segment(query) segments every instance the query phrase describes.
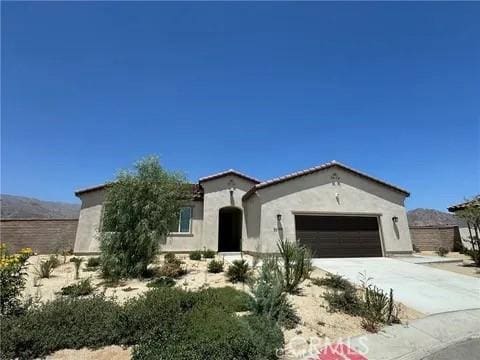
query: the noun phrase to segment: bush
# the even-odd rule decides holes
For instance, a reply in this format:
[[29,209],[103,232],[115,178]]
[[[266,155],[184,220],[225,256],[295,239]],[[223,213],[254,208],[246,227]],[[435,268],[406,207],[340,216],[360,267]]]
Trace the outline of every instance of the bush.
[[202,254],[205,259],[213,259],[215,256],[216,252],[210,249],[207,249],[203,251]]
[[49,258],[49,260],[42,260],[39,265],[35,267],[35,271],[40,278],[50,278],[52,272],[54,268],[53,264],[52,263]]
[[198,250],[191,252],[189,255],[190,260],[194,260],[198,261],[201,260],[202,255],[202,251]]
[[101,261],[100,257],[91,257],[89,258],[88,259],[86,265],[89,268],[95,268],[100,266],[101,265]]
[[[203,304],[221,308],[227,312],[231,313],[236,312],[242,312],[250,310],[250,302],[252,301],[252,297],[250,295],[243,291],[238,290],[232,287],[226,286],[228,287],[216,288],[209,288],[200,292],[200,297],[204,300]],[[202,303],[202,299],[197,302]]]
[[89,295],[93,293],[94,291],[94,287],[92,286],[90,278],[88,278],[80,281],[75,284],[70,285],[66,286],[61,289],[61,294],[65,296],[77,297]]
[[237,359],[277,359],[275,351],[283,347],[283,336],[278,328],[271,322],[251,317],[238,317],[213,307],[202,307],[192,310],[177,326],[183,330],[174,334],[162,331],[142,342],[134,348],[133,359],[137,360],[150,359],[205,359],[214,360]]
[[178,261],[178,259],[176,257],[175,253],[169,252],[164,255],[164,260],[166,263],[170,263]]
[[439,247],[436,252],[439,256],[444,257],[449,253],[449,250],[448,249],[443,247]]
[[174,279],[179,278],[182,276],[186,274],[186,269],[182,266],[182,262],[180,260],[176,259],[175,259],[175,261],[169,262],[167,262],[161,266],[158,270],[158,275],[163,277],[174,278]]
[[345,291],[350,290],[355,290],[355,286],[350,282],[346,279],[341,276],[336,274],[328,273],[325,278],[315,278],[311,279],[313,284],[319,286],[325,286],[333,289]]
[[282,273],[277,270],[277,263],[275,259],[265,259],[262,265],[260,276],[252,288],[253,297],[249,305],[253,314],[263,316],[277,322],[281,325],[287,328],[294,328],[300,320],[288,299],[283,287]]
[[421,251],[419,247],[415,244],[412,244],[412,248],[415,253],[419,253]]
[[343,312],[353,316],[357,316],[362,314],[362,307],[361,300],[358,295],[355,289],[350,289],[345,291],[339,290],[332,290],[325,293],[324,296],[325,299],[328,303],[328,310],[334,312]]
[[25,286],[25,276],[26,274],[24,266],[26,260],[29,257],[21,254],[18,256],[7,256],[4,245],[2,243],[1,245],[3,249],[0,249],[0,315],[8,315],[17,314],[24,310],[20,299],[21,294]]
[[57,255],[50,255],[49,259],[48,261],[50,262],[53,269],[58,267],[60,264],[60,262]]
[[156,279],[155,279],[147,284],[147,287],[157,288],[162,287],[172,287],[176,284],[174,279],[173,279],[169,277],[161,277]]
[[364,299],[362,305],[362,326],[368,331],[373,332],[377,332],[381,324],[387,324],[398,323],[400,322],[396,313],[396,307],[393,298],[393,291],[391,288],[389,295],[382,290],[374,286],[369,286],[364,289]]
[[191,186],[187,184],[183,175],[164,170],[156,157],[148,157],[136,163],[133,171],[121,171],[114,182],[108,184],[105,201],[102,230],[100,234],[100,247],[102,254],[102,273],[106,278],[140,277],[144,274],[148,265],[152,263],[158,251],[161,240],[170,232],[172,225],[177,221],[181,207],[191,196]]
[[291,242],[287,240],[280,240],[277,245],[282,260],[283,282],[284,290],[292,294],[298,292],[300,283],[309,277],[311,270],[312,270],[311,255],[309,251],[306,247],[300,245],[296,242]]
[[75,266],[75,279],[79,279],[79,272],[81,264],[84,260],[83,258],[78,257],[74,257],[70,259],[70,262],[73,262]]
[[211,260],[213,261],[210,261],[207,268],[208,272],[213,273],[218,273],[223,272],[223,269],[224,265],[223,261]]
[[249,276],[249,266],[246,260],[242,259],[243,260],[234,260],[232,264],[233,265],[230,265],[227,271],[227,277],[232,283],[241,282],[245,282],[248,280]]
[[77,298],[63,297],[31,309],[21,316],[4,318],[0,323],[2,336],[0,338],[1,359],[18,358],[26,359],[44,356],[54,351],[62,349],[78,349],[84,347],[98,347],[121,343],[124,329],[121,313],[121,307],[112,300],[108,300],[101,296],[96,296],[89,298]]

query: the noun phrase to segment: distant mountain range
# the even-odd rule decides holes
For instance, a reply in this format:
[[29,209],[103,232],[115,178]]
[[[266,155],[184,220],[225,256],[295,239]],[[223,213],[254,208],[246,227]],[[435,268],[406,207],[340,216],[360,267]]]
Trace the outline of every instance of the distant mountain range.
[[79,217],[80,206],[79,204],[45,201],[33,198],[3,194],[1,194],[0,199],[1,219],[27,219],[31,218],[58,219],[74,219]]
[[458,221],[453,214],[448,213],[432,209],[416,208],[418,209],[411,210],[407,212],[408,222],[410,226],[417,226],[440,225],[457,225]]

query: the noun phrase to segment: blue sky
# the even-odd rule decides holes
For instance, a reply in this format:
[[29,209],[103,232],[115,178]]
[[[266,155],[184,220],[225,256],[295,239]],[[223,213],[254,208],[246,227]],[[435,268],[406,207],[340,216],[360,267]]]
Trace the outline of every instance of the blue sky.
[[167,168],[185,171],[190,180],[232,167],[264,180],[334,159],[412,191],[407,208],[426,207],[441,209],[479,192],[480,146],[480,3],[134,3],[8,3],[2,2],[1,131],[1,192],[61,201],[78,201],[72,191],[112,179],[115,173],[143,156],[157,153]]

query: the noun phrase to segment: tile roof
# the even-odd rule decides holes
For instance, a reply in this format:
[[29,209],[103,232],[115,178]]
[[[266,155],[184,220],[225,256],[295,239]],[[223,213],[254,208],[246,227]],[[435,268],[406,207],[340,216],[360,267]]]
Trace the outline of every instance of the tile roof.
[[472,199],[459,204],[453,205],[450,207],[448,209],[449,212],[454,212],[456,211],[465,209],[468,206],[472,206],[470,205],[476,206],[480,206],[480,195],[477,195],[472,198]]
[[261,181],[257,179],[242,173],[238,171],[233,169],[230,169],[225,171],[210,175],[199,179],[199,183],[219,178],[224,176],[231,175],[235,175],[255,183],[257,184]]
[[299,177],[307,175],[323,170],[336,166],[355,174],[369,179],[373,181],[383,185],[389,187],[408,196],[411,194],[409,192],[403,189],[376,178],[354,169],[347,166],[334,160],[324,164],[289,174],[269,180],[259,183],[250,189],[243,197],[245,200],[258,190],[263,188],[281,183]]

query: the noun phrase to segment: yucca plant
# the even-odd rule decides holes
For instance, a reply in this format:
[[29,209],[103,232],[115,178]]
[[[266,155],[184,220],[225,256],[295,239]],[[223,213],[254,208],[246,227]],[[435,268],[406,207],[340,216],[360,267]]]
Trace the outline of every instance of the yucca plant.
[[280,254],[283,277],[283,285],[285,291],[292,294],[298,292],[299,286],[300,283],[309,277],[312,269],[311,256],[310,252],[306,247],[302,246],[296,242],[291,242],[285,239],[280,239],[277,245]]
[[79,279],[79,272],[80,266],[84,259],[79,257],[74,257],[70,259],[70,262],[73,262],[75,266],[75,279]]
[[39,265],[35,268],[35,270],[39,278],[50,278],[52,272],[54,268],[54,264],[49,259],[47,260],[42,260]]
[[249,278],[249,271],[250,269],[248,264],[246,260],[243,259],[239,260],[234,260],[227,270],[227,277],[232,283],[241,282],[246,282]]

